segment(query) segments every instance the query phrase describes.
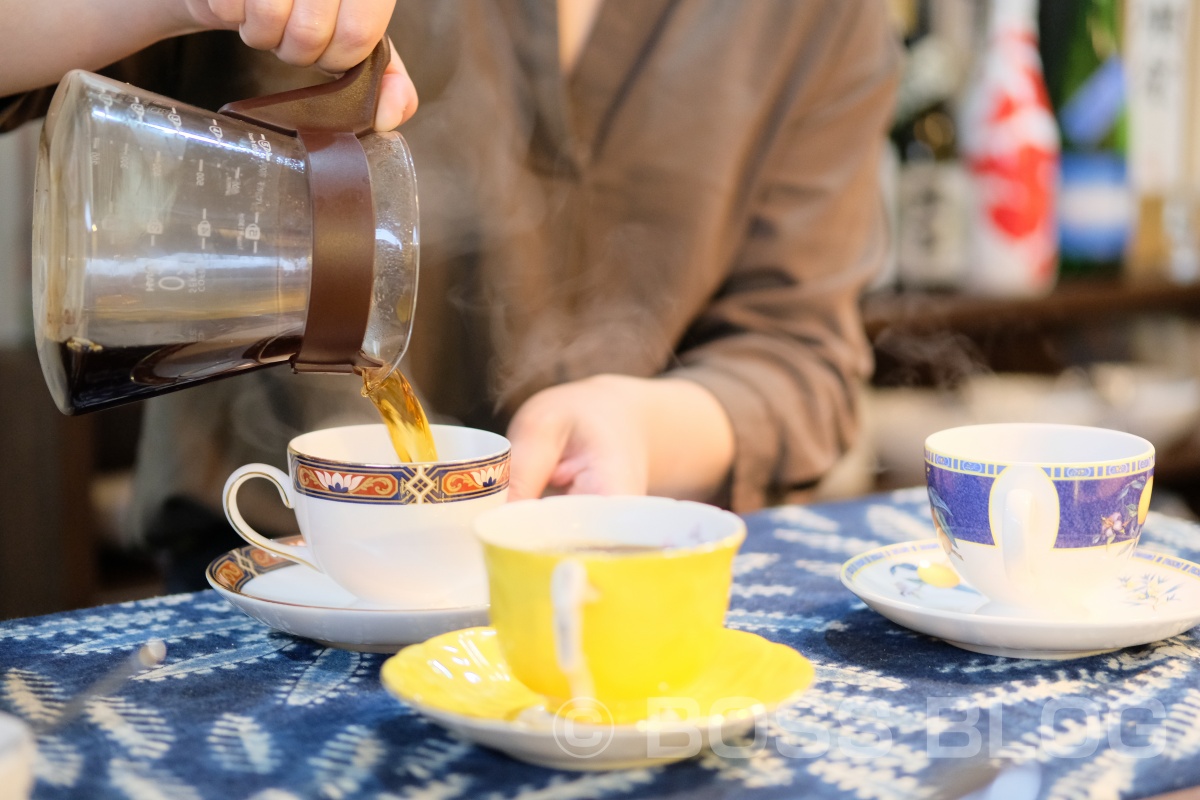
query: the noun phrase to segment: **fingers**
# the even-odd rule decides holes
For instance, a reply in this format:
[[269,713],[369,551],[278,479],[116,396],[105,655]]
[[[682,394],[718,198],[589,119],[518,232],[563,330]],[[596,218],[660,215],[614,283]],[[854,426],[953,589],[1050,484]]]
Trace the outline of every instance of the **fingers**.
[[186,5],[194,20],[205,28],[237,30],[245,20],[245,0],[190,0],[186,0]]
[[332,34],[314,62],[318,67],[332,73],[341,73],[364,60],[384,36],[394,8],[395,0],[341,0],[340,5],[331,0],[302,0],[305,2],[327,7],[336,6],[335,21]]
[[[315,65],[328,54],[335,36],[339,15],[339,5],[323,0],[291,0],[290,12],[279,28],[272,33],[278,37],[274,44],[262,44],[263,49],[271,49],[284,62],[299,66]],[[278,2],[280,0],[246,0],[259,3]],[[247,37],[247,27],[243,27],[243,39],[250,43]],[[340,68],[339,72],[349,68],[351,64]],[[264,26],[273,22],[264,19]]]
[[645,494],[648,488],[645,435],[640,428],[636,399],[622,382],[587,379],[542,390],[530,398],[518,411],[509,426],[508,436],[511,447],[509,500],[529,499],[557,493],[580,494]]
[[344,72],[365,59],[384,36],[396,0],[271,0],[240,0],[245,4],[244,19],[240,27],[242,38],[250,46],[274,51],[284,62],[300,66],[314,65],[330,73]]
[[217,26],[238,28],[244,42],[254,48],[273,51],[285,62],[299,66],[315,65],[328,72],[341,73],[364,60],[384,36],[396,0],[208,0],[207,12],[197,8],[194,14]]
[[391,61],[386,69],[380,89],[380,94],[376,110],[375,129],[379,131],[391,130],[402,124],[412,117],[417,109],[418,101],[417,93],[403,63],[393,47]]
[[239,26],[239,32],[243,41],[248,45],[257,49],[273,50],[280,45],[292,11],[292,0],[244,0],[243,18]]
[[551,477],[548,489],[555,489],[567,494],[619,495],[640,495],[646,493],[645,481],[639,481],[627,468],[628,459],[622,459],[619,454],[596,451],[586,460],[564,461]]
[[525,405],[514,417],[509,427],[507,435],[511,443],[509,501],[541,497],[559,463],[569,433],[568,429],[532,411],[530,405]]
[[[366,59],[384,35],[396,0],[208,0],[208,10],[220,25],[239,28],[242,39],[251,47],[274,51],[283,62],[299,66],[314,65],[330,73],[342,73]],[[416,90],[401,59],[393,47],[390,61],[382,80],[374,127],[380,131],[392,130],[411,118],[417,109],[418,101]]]

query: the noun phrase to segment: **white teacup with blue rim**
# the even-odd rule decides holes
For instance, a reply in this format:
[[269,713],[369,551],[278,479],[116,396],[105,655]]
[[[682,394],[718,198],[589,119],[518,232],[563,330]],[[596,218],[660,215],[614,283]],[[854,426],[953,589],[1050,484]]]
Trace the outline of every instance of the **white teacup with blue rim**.
[[1025,615],[1040,618],[1087,618],[1105,605],[1105,592],[1117,588],[1116,580],[1128,566],[1146,517],[1152,488],[1155,454],[1152,443],[1129,433],[1093,427],[1036,423],[998,423],[951,428],[931,434],[925,441],[925,468],[932,515],[937,535],[955,572],[990,600],[981,612]]
[[[431,425],[438,456],[437,462],[399,463],[384,424],[336,427],[302,434],[288,443],[288,474],[264,463],[247,464],[232,472],[225,485],[222,499],[228,520],[242,538],[260,548],[323,573],[347,591],[369,603],[393,609],[422,609],[476,606],[487,604],[487,578],[480,547],[471,527],[476,515],[506,502],[509,482],[509,442],[505,437],[482,430],[444,425]],[[288,544],[265,537],[248,524],[237,506],[237,493],[242,484],[257,477],[273,482],[285,504],[295,511],[304,544]]]

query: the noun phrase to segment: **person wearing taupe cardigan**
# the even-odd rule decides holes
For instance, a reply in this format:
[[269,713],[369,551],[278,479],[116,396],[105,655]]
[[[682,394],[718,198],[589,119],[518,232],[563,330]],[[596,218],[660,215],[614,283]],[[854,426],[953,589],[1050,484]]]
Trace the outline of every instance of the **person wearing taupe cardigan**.
[[[421,260],[415,328],[403,367],[433,419],[507,432],[513,440],[513,495],[558,491],[646,492],[705,500],[741,511],[803,498],[857,436],[855,392],[873,368],[858,299],[886,258],[886,221],[878,184],[878,163],[898,77],[900,50],[882,1],[864,0],[606,0],[570,39],[575,49],[565,61],[555,3],[544,0],[399,0],[388,31],[416,87],[420,106],[400,130],[412,149],[419,181]],[[346,421],[378,421],[352,377],[299,375],[273,368],[148,400],[140,456],[135,525],[160,542],[180,523],[163,509],[183,501],[190,515],[207,508],[220,528],[219,489],[231,469],[250,461],[282,462],[288,437],[303,430]],[[213,33],[158,44],[155,69],[116,65],[135,85],[210,107],[310,75],[274,65]],[[37,93],[0,102],[0,121],[9,126],[38,113]],[[291,514],[264,497],[259,524],[286,532]]]

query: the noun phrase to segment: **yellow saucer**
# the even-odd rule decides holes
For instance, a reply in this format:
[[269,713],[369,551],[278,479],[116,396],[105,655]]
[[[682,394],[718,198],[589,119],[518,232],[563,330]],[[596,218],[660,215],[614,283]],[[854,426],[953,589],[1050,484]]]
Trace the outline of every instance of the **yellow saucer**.
[[719,654],[709,669],[679,696],[625,704],[616,708],[568,703],[564,709],[546,709],[545,699],[514,679],[502,655],[494,628],[478,627],[447,633],[404,649],[383,664],[380,681],[391,694],[462,737],[528,762],[559,769],[578,770],[622,769],[681,760],[695,755],[718,739],[727,743],[751,730],[760,717],[797,696],[811,684],[815,673],[810,662],[791,648],[750,633],[726,629],[721,634]]

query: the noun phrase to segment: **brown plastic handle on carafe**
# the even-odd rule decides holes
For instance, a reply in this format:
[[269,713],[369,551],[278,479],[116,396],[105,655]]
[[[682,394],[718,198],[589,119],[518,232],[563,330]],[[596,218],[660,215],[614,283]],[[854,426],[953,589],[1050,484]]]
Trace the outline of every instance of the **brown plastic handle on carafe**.
[[299,138],[305,148],[312,209],[312,268],[304,336],[291,365],[296,372],[344,373],[378,365],[366,359],[361,352],[371,306],[375,244],[375,217],[367,158],[358,136],[371,132],[383,76],[391,55],[389,42],[385,37],[367,59],[332,82],[227,104],[219,112]]

